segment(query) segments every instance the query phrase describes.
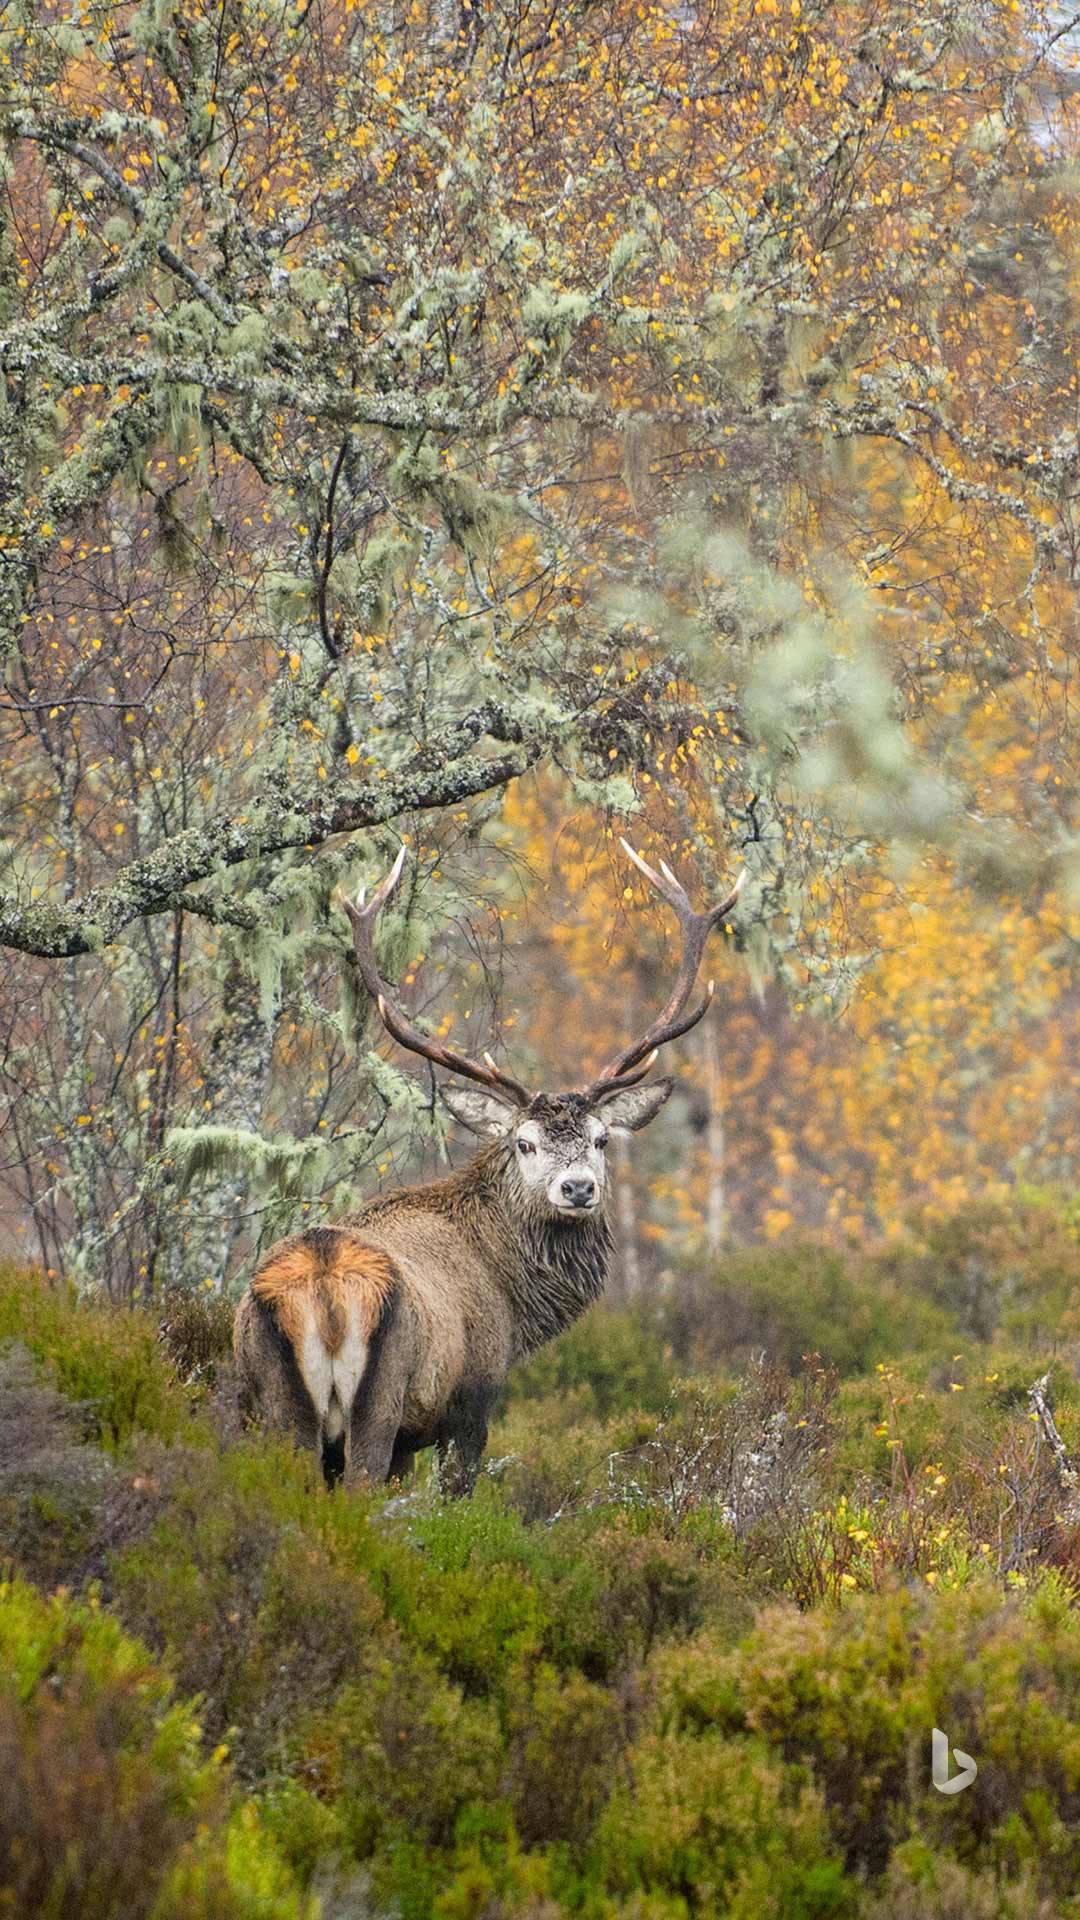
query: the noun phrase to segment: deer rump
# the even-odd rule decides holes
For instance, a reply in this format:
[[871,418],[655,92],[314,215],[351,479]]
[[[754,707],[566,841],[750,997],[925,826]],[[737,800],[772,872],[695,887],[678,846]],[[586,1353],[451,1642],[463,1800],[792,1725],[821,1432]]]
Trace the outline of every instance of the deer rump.
[[[341,1228],[312,1229],[276,1250],[251,1282],[248,1311],[237,1316],[236,1355],[242,1386],[265,1402],[262,1409],[277,1424],[292,1426],[321,1450],[328,1477],[337,1477],[343,1463],[344,1441],[356,1399],[395,1306],[400,1276],[389,1256]],[[268,1343],[278,1366],[267,1369]]]

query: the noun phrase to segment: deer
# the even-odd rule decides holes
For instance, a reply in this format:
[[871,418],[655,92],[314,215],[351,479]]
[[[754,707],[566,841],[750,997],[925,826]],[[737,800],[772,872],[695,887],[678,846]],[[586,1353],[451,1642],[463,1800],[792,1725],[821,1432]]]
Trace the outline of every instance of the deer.
[[349,919],[358,974],[392,1040],[455,1079],[438,1087],[448,1112],[483,1142],[470,1160],[445,1176],[377,1195],[333,1224],[311,1227],[277,1243],[261,1262],[239,1304],[234,1322],[234,1352],[243,1413],[315,1450],[328,1486],[403,1480],[420,1449],[437,1448],[439,1485],[448,1497],[471,1494],[482,1462],[491,1410],[511,1367],[567,1328],[603,1294],[613,1243],[607,1212],[611,1186],[606,1151],[612,1135],[628,1138],[651,1123],[673,1092],[671,1077],[649,1078],[661,1049],[702,1021],[714,998],[715,983],[690,1007],[708,935],[736,907],[746,872],[718,904],[696,913],[684,888],[663,860],[658,872],[623,840],[631,862],[674,912],[683,933],[674,987],[658,1016],[587,1084],[565,1092],[532,1091],[485,1052],[477,1060],[423,1033],[401,1008],[379,970],[374,939],[378,916],[400,881],[407,848],[371,895],[337,896]]

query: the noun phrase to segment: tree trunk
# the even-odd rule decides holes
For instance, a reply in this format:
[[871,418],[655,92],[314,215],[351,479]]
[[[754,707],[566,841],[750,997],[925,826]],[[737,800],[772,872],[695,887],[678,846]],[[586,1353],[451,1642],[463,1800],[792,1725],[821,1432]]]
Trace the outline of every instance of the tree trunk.
[[706,1080],[709,1115],[706,1131],[707,1178],[706,1199],[706,1246],[711,1257],[718,1257],[727,1239],[729,1226],[725,1155],[725,1138],[718,1029],[715,1021],[706,1020],[703,1027]]
[[638,1211],[629,1143],[617,1137],[615,1158],[617,1253],[609,1296],[617,1304],[626,1304],[638,1296],[641,1283],[641,1268],[638,1238]]

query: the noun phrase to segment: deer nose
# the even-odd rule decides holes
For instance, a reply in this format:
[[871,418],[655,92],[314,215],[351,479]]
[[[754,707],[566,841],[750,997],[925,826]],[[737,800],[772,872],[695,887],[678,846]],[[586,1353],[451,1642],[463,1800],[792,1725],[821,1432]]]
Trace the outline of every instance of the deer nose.
[[563,1198],[568,1204],[578,1208],[589,1206],[594,1202],[596,1194],[596,1182],[590,1175],[583,1177],[569,1177],[562,1180],[560,1190]]

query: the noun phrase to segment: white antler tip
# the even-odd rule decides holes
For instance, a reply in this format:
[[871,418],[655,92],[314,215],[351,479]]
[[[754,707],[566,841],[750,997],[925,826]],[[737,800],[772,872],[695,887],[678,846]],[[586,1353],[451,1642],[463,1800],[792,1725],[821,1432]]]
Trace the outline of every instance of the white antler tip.
[[734,884],[734,891],[737,896],[741,893],[748,877],[748,870],[744,868],[740,872]]
[[482,1057],[484,1061],[492,1071],[497,1071],[497,1065],[490,1051],[484,1050]]
[[707,984],[707,998],[710,1002],[714,996],[715,990],[715,981],[710,979]]
[[655,1063],[659,1056],[659,1048],[654,1048],[651,1052],[644,1063],[645,1071],[648,1071]]
[[385,1023],[386,1015],[386,1003],[385,996],[380,993],[377,997],[377,1006],[380,1017]]
[[629,843],[625,838],[620,838],[620,843],[631,861],[645,877],[652,882],[656,879],[653,871],[644,859]]
[[674,885],[678,886],[679,884],[675,875],[667,863],[662,858],[659,863],[662,872],[669,881]]

